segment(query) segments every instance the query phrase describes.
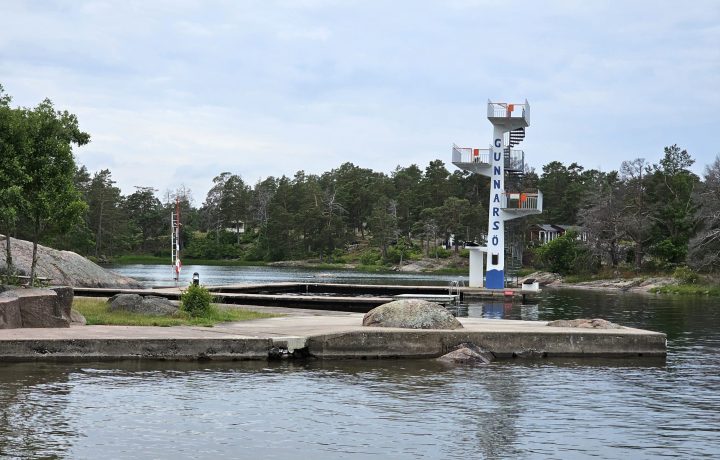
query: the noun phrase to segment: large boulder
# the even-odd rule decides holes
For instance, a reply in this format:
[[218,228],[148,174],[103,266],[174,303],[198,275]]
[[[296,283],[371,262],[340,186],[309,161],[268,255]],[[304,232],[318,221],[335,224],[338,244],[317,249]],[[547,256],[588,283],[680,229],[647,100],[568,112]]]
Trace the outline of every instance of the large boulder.
[[74,298],[74,292],[72,287],[68,286],[52,286],[48,288],[56,293],[56,307],[55,314],[71,321],[71,311]]
[[108,299],[109,309],[112,311],[124,311],[141,314],[160,316],[172,316],[178,312],[178,308],[171,303],[168,299],[157,296],[141,296],[137,294],[118,294]]
[[[51,283],[71,286],[86,287],[115,288],[143,288],[142,284],[133,279],[116,274],[101,267],[76,253],[68,251],[61,251],[40,245],[38,245],[36,276],[43,278],[49,278]],[[11,247],[14,266],[29,273],[32,260],[32,242],[11,238]],[[5,252],[4,250],[0,252],[0,267],[6,267]],[[5,237],[0,235],[3,247],[5,243]]]
[[69,313],[67,317],[63,317],[57,304],[57,295],[54,291],[47,289],[18,289],[11,292],[18,297],[20,313],[22,318],[22,327],[27,328],[58,328],[69,327],[70,323]]
[[624,327],[622,326],[603,319],[575,319],[573,320],[556,320],[548,323],[547,326],[554,327],[577,328],[609,329],[620,329]]
[[19,297],[12,291],[8,291],[0,293],[0,329],[22,328],[22,319],[19,306]]
[[368,312],[363,319],[363,326],[404,328],[415,329],[459,329],[464,326],[446,309],[437,303],[416,299],[404,299],[390,302],[379,306]]
[[472,343],[462,343],[453,350],[437,359],[439,361],[448,363],[467,364],[488,364],[495,360],[495,356],[491,351],[484,350]]

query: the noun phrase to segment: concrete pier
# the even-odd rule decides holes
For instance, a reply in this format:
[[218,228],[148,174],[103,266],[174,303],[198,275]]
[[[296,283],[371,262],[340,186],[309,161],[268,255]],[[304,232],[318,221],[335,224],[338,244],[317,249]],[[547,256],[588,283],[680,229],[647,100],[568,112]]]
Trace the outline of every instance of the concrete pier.
[[459,318],[465,329],[449,331],[362,327],[362,314],[339,312],[304,312],[300,315],[296,311],[286,316],[220,325],[211,328],[189,327],[74,326],[68,329],[0,329],[0,361],[155,359],[184,360],[208,359],[219,360],[266,360],[280,352],[324,359],[431,358],[438,357],[462,342],[472,342],[495,353],[501,359],[529,352],[538,357],[613,357],[666,356],[666,334],[630,328],[604,330],[548,327],[546,322]]

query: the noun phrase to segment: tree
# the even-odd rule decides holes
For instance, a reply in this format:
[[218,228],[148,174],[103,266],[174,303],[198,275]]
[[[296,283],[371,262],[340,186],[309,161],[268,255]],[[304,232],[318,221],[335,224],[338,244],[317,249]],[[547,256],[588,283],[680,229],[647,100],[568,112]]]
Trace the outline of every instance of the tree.
[[720,155],[718,155],[713,163],[705,167],[704,182],[695,199],[696,205],[698,209],[696,217],[700,224],[700,228],[696,235],[689,241],[689,253],[688,262],[690,266],[699,270],[712,270],[720,268],[720,199]]
[[374,244],[380,248],[383,259],[387,259],[388,255],[388,247],[392,242],[397,240],[398,236],[397,213],[397,202],[391,200],[385,199],[374,208],[369,221],[369,226]]
[[625,194],[621,216],[624,235],[634,242],[634,259],[636,270],[641,268],[646,246],[652,239],[651,229],[652,225],[647,197],[647,177],[651,168],[644,158],[637,158],[631,161],[623,161],[620,170]]
[[27,146],[26,137],[20,111],[10,107],[11,97],[5,93],[1,84],[0,87],[0,159],[0,219],[0,228],[5,237],[6,265],[8,272],[14,271],[11,247],[11,235],[14,231],[19,214],[24,204],[24,198],[22,192],[22,186],[28,179],[21,163],[24,150]]
[[[162,204],[154,194],[158,191],[151,187],[142,187],[136,186],[136,191],[129,195],[123,202],[123,206],[129,219],[133,234],[132,250],[148,251],[150,248],[147,244],[160,236],[167,225],[167,220],[162,209]],[[139,236],[134,236],[138,232]]]
[[687,169],[695,162],[686,150],[682,150],[676,145],[664,148],[664,157],[658,164],[653,166],[653,172],[648,178],[648,195],[653,203],[650,214],[653,224],[652,228],[651,253],[663,263],[674,265],[684,263],[687,253],[687,249],[690,236],[694,233],[696,224],[695,217],[696,206],[693,199],[695,186],[699,183],[699,178]]
[[22,193],[27,202],[27,217],[30,223],[33,246],[33,252],[30,272],[31,280],[35,275],[37,260],[37,244],[42,235],[50,229],[61,231],[66,230],[79,220],[86,207],[74,185],[75,165],[72,148],[73,144],[79,146],[87,144],[90,140],[90,135],[79,129],[77,117],[66,111],[56,111],[50,99],[46,99],[33,110],[26,109],[22,111],[23,122],[27,129],[28,148],[24,151],[21,162],[28,179],[22,186]]
[[590,235],[591,241],[597,254],[606,255],[610,260],[611,265],[615,267],[619,264],[621,243],[625,235],[623,216],[623,203],[625,192],[623,185],[613,174],[602,188],[597,191],[588,207],[580,211],[579,217],[581,223]]
[[119,188],[114,186],[115,182],[111,177],[111,173],[107,168],[93,174],[87,194],[87,202],[89,207],[88,222],[90,228],[94,230],[95,245],[94,254],[96,258],[103,254],[103,249],[108,248],[112,256],[114,246],[113,241],[122,237],[121,232],[112,232],[109,236],[110,244],[105,244],[105,228],[117,228],[120,222],[127,221],[121,210],[122,197]]

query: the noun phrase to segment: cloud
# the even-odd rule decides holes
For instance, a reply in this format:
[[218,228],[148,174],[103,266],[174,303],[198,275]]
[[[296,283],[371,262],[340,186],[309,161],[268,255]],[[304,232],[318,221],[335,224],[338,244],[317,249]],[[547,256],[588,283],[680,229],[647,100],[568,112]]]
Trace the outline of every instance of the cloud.
[[183,1],[149,2],[10,2],[3,6],[5,21],[0,37],[0,73],[3,85],[19,105],[34,105],[45,97],[79,115],[81,126],[94,136],[91,144],[77,151],[78,158],[92,170],[109,168],[126,194],[136,185],[150,185],[162,190],[187,184],[201,203],[214,176],[225,170],[241,174],[249,183],[269,175],[291,175],[299,169],[318,174],[346,162],[387,172],[398,165],[425,164],[439,157],[449,164],[451,143],[487,146],[492,128],[484,117],[486,100],[531,101],[533,117],[524,146],[528,163],[538,168],[551,161],[577,162],[589,167],[618,168],[622,160],[642,156],[657,162],[665,145],[677,143],[696,156],[698,173],[719,151],[713,129],[719,123],[720,12],[711,0],[682,5],[644,1],[628,3],[621,8],[601,2],[504,2],[473,1],[433,2],[350,2],[309,0],[301,2],[215,2]]

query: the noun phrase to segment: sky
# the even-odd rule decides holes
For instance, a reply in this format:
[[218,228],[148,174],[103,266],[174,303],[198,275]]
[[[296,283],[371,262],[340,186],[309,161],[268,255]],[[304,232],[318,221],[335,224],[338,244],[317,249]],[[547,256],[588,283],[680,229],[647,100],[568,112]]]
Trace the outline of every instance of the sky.
[[661,160],[664,146],[678,144],[696,159],[693,169],[698,175],[720,152],[720,1],[523,1],[519,0],[377,1],[370,0],[146,1],[40,1],[0,0],[0,83],[13,98],[13,105],[33,107],[45,98],[78,116],[81,129],[91,134],[91,143],[75,150],[76,158],[92,172],[107,168],[125,195],[133,192],[135,186],[154,186],[160,195],[183,186],[191,189],[196,205],[202,204],[215,176],[226,171],[240,175],[250,185],[268,176],[294,175],[298,170],[319,175],[346,162],[386,173],[415,163],[424,169],[430,161],[441,158],[452,173],[451,144],[488,148],[493,129],[486,117],[486,102],[531,102],[531,122],[522,145],[527,163],[539,171],[552,160],[608,171],[619,169],[622,161],[642,157],[653,163]]

